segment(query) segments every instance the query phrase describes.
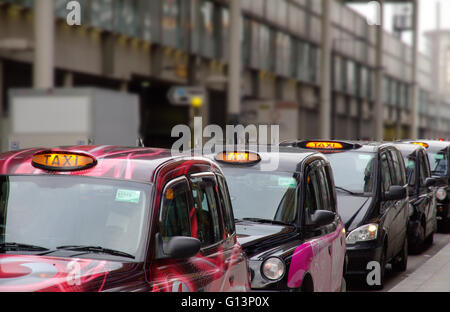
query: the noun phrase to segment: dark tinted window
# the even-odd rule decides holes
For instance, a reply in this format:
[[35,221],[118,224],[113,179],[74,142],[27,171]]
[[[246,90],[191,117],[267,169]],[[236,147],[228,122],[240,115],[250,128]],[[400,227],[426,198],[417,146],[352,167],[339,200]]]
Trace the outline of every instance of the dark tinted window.
[[305,209],[306,213],[311,214],[318,210],[322,210],[322,202],[320,196],[320,189],[318,181],[317,171],[313,169],[309,171],[309,173],[306,179],[306,184],[305,205]]
[[420,154],[420,175],[421,185],[424,185],[427,178],[429,178],[431,175],[429,168],[428,159],[429,158],[425,157],[421,152]]
[[197,223],[197,233],[193,233],[201,242],[203,247],[213,245],[221,240],[221,233],[217,202],[215,194],[216,184],[214,178],[194,178],[191,180],[192,184],[192,193],[194,201],[195,211]]
[[382,183],[383,191],[385,191],[385,192],[389,190],[390,186],[392,186],[391,173],[390,171],[388,157],[386,153],[383,153],[381,157],[381,169]]
[[189,193],[187,182],[181,182],[170,186],[166,189],[163,195],[160,226],[160,233],[163,239],[166,240],[171,237],[180,236],[191,236],[189,216],[189,210],[188,191]]
[[394,177],[393,178],[393,184],[402,186],[406,184],[404,176],[404,171],[402,162],[404,161],[397,151],[390,151],[390,153],[392,160],[392,169]]
[[410,156],[404,158],[406,169],[406,175],[407,181],[410,186],[414,186],[415,185],[416,175],[416,159],[414,155]]
[[219,196],[223,210],[225,225],[226,230],[229,234],[233,234],[235,231],[234,215],[233,214],[231,202],[228,190],[227,184],[225,180],[222,176],[217,176],[219,185],[220,193],[219,191]]
[[331,210],[331,204],[332,200],[331,199],[331,195],[327,178],[324,168],[325,167],[321,167],[317,172],[318,172],[320,187],[320,196],[322,204],[322,209],[327,210]]

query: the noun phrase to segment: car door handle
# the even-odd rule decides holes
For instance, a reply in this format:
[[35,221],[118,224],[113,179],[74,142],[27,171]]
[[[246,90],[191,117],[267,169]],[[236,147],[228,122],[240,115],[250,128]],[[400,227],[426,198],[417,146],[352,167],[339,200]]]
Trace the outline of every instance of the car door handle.
[[231,285],[233,285],[235,278],[234,276],[230,276],[229,279],[230,286]]
[[331,256],[332,254],[332,248],[330,245],[328,248],[329,255]]

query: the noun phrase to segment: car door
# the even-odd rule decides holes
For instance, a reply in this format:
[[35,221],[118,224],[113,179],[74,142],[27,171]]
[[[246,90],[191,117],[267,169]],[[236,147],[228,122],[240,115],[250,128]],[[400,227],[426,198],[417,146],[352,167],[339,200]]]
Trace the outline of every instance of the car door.
[[336,218],[333,224],[329,225],[327,238],[330,242],[332,248],[331,251],[331,266],[330,289],[332,291],[340,290],[343,276],[343,268],[346,250],[345,241],[345,235],[343,232],[343,225],[336,209],[336,201],[335,192],[333,188],[333,177],[331,167],[328,165],[324,165],[321,169],[326,185],[321,189],[326,193],[327,203],[324,203],[325,207],[328,207],[328,210],[336,214]]
[[[395,200],[393,205],[395,212],[394,220],[393,225],[393,232],[395,236],[395,242],[396,250],[392,256],[396,255],[400,251],[403,246],[404,240],[406,238],[409,215],[409,208],[407,199],[402,199],[400,200]],[[398,151],[391,149],[389,152],[390,159],[390,163],[392,178],[393,185],[406,187],[406,181],[404,163],[403,159]]]
[[[163,242],[167,242],[171,238],[179,236],[184,236],[191,237],[192,233],[190,218],[190,212],[192,205],[191,191],[186,177],[180,177],[167,183],[161,195],[161,201],[157,229],[158,234]],[[160,292],[194,292],[204,287],[204,283],[203,279],[204,273],[201,268],[191,265],[192,258],[188,259],[168,259],[154,260],[152,264],[150,281],[153,283],[153,291]]]
[[192,259],[192,265],[200,269],[202,274],[205,274],[206,281],[202,290],[213,291],[222,291],[225,286],[230,284],[230,280],[225,281],[225,272],[227,272],[226,260],[224,254],[225,237],[222,217],[219,211],[219,202],[217,192],[218,188],[215,175],[211,173],[203,173],[190,176],[190,183],[194,205],[190,215],[192,227],[192,236],[199,239],[201,243],[201,249],[198,257]]
[[433,192],[430,188],[426,186],[426,180],[431,177],[431,173],[428,158],[421,150],[418,157],[419,161],[419,188],[418,192],[421,199],[422,210],[424,210],[426,231],[425,234],[427,236],[435,230],[436,211],[435,209],[434,196]]
[[[322,292],[327,291],[331,291],[331,283],[332,269],[331,258],[333,250],[332,249],[332,240],[327,236],[331,233],[333,233],[333,225],[328,225],[314,230],[314,236],[311,242],[314,257],[311,269],[314,282],[315,291]],[[329,195],[326,189],[327,187],[326,179],[323,172],[322,161],[317,161],[310,166],[306,180],[307,184],[306,187],[307,203],[308,205],[305,209],[305,213],[311,215],[317,210],[329,210],[330,202]]]
[[245,290],[249,287],[248,268],[244,253],[241,246],[237,241],[235,224],[231,201],[226,181],[222,175],[216,175],[218,186],[218,195],[221,209],[221,213],[223,217],[225,234],[224,248],[225,268],[226,272],[223,277],[223,282],[222,291],[228,292]]
[[381,153],[380,158],[381,180],[381,192],[382,200],[380,204],[380,219],[383,220],[382,225],[383,229],[386,233],[388,241],[388,246],[387,257],[391,257],[393,254],[394,247],[396,243],[395,234],[395,229],[394,222],[396,213],[394,205],[394,201],[390,201],[384,200],[384,193],[388,191],[393,184],[392,178],[393,174],[391,170],[388,153],[387,151]]

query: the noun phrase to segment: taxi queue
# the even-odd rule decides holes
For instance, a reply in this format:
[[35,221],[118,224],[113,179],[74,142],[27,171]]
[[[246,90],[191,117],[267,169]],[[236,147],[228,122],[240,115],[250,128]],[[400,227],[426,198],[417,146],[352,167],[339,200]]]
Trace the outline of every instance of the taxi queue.
[[[130,148],[111,146],[78,146],[49,149],[31,149],[0,154],[0,291],[151,291],[155,292],[238,291],[330,292],[347,290],[347,281],[359,280],[376,290],[384,287],[386,265],[391,264],[393,270],[401,272],[407,269],[408,254],[421,252],[432,243],[436,231],[448,232],[450,226],[449,169],[450,142],[421,140],[389,142],[309,141],[298,140],[283,143],[275,148],[265,147],[230,151],[196,157],[173,157],[168,150],[149,148]],[[378,273],[369,275],[377,267]]]

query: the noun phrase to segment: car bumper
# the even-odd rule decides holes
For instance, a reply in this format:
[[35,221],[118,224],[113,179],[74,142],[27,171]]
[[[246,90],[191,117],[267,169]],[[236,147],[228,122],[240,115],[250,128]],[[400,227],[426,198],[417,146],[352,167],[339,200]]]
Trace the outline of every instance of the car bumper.
[[348,259],[347,269],[346,276],[359,275],[365,275],[370,272],[373,268],[371,267],[367,268],[368,264],[373,261],[379,261],[382,251],[382,247],[374,243],[365,243],[363,244],[356,244],[353,246],[347,246],[347,250],[346,248]]

